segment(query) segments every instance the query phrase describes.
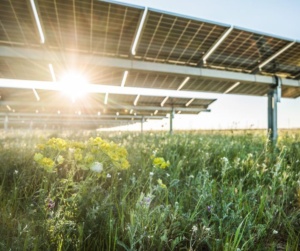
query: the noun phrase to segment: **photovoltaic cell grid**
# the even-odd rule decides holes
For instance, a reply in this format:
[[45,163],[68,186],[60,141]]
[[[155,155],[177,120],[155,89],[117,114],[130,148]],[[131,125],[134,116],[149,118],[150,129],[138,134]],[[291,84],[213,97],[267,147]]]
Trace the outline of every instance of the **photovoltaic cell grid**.
[[209,50],[211,46],[222,34],[227,28],[220,26],[175,16],[168,14],[163,14],[151,11],[150,12],[145,26],[137,52],[137,55],[143,59],[155,62],[163,62],[167,63],[188,65],[193,66],[197,66],[200,62],[203,55]]
[[27,1],[17,0],[11,1],[13,0],[2,0],[0,3],[0,39],[1,43],[16,45],[39,45],[39,39],[38,34],[34,27],[32,18],[29,11]]
[[300,43],[296,43],[293,45],[286,51],[282,54],[277,57],[275,61],[274,59],[271,64],[267,64],[263,69],[267,72],[271,72],[275,73],[280,72],[278,73],[286,74],[287,77],[295,77],[296,79],[300,79]]
[[224,41],[220,45],[217,49],[208,60],[208,64],[214,66],[218,67],[222,67],[225,69],[237,69],[251,73],[259,64],[273,55],[282,48],[286,46],[290,42],[276,38],[264,35],[254,34],[254,33],[237,29],[234,29]]
[[[120,86],[125,70],[91,65],[87,62],[84,64],[74,59],[73,65],[68,61],[64,61],[63,52],[84,53],[119,58],[126,58],[144,61],[198,67],[203,67],[250,73],[272,75],[277,74],[284,77],[295,79],[300,79],[300,43],[296,42],[289,48],[259,69],[260,64],[290,44],[291,40],[234,27],[229,34],[209,57],[204,65],[203,58],[231,26],[174,14],[149,9],[141,34],[136,51],[136,55],[131,54],[132,46],[145,8],[108,1],[89,1],[69,0],[63,1],[35,0],[45,35],[45,44],[41,46],[39,36],[32,13],[29,1],[19,0],[2,0],[0,4],[0,45],[7,45],[28,48],[39,48],[63,53],[61,57],[54,60],[53,67],[58,78],[66,71],[71,68],[80,69],[88,78],[91,83]],[[0,77],[5,78],[52,81],[47,62],[22,59],[0,58]],[[236,83],[232,81],[224,81],[191,77],[181,90],[204,91],[265,96],[270,88],[266,85],[251,84],[242,82],[232,90],[228,91]],[[177,90],[185,78],[181,76],[166,74],[159,74],[154,72],[130,71],[125,86],[132,87],[157,88]],[[292,98],[300,96],[299,88],[287,87],[283,86],[282,91],[283,96]],[[137,96],[128,96],[124,97],[109,95],[109,99],[114,103],[122,102],[133,103]],[[11,96],[10,91],[25,101],[25,93],[15,90],[0,90],[2,96]],[[161,102],[161,98],[140,97],[140,101],[145,99],[150,103]],[[98,95],[94,100],[101,103],[105,95]],[[165,105],[172,101],[168,99]],[[47,99],[47,93],[43,98]]]
[[136,26],[139,22],[141,10],[135,8],[106,3],[101,1],[70,1],[72,0],[61,1],[39,0],[38,2],[46,34],[47,44],[51,47],[59,49],[64,48],[71,50],[86,52],[92,52],[97,54],[111,56],[128,57],[132,41],[136,30]]

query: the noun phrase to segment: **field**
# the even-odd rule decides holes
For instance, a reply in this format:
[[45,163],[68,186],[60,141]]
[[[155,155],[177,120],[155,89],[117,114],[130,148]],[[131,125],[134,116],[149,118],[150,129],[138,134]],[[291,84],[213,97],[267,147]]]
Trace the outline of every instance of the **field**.
[[165,133],[112,133],[90,132],[75,133],[47,132],[27,132],[1,133],[0,140],[0,250],[166,250],[300,250],[300,131],[281,132],[277,147],[268,144],[266,132],[252,131],[228,131],[224,132],[179,132],[172,135]]

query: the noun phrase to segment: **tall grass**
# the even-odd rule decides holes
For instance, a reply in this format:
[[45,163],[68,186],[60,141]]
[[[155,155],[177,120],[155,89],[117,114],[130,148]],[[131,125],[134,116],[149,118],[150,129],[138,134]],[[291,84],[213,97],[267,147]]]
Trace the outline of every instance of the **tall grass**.
[[[128,170],[118,171],[105,176],[98,176],[91,172],[80,179],[71,176],[59,177],[53,173],[49,173],[38,167],[33,158],[37,150],[36,145],[54,136],[85,141],[96,133],[85,134],[45,135],[30,134],[22,136],[1,135],[0,148],[0,250],[239,250],[300,250],[300,132],[286,133],[280,138],[276,148],[271,148],[264,135],[256,133],[221,133],[207,134],[182,132],[171,136],[163,133],[131,134],[127,133],[119,134],[99,135],[126,148],[131,166]],[[163,168],[154,164],[154,158],[162,158],[165,162],[169,161],[171,165]]]

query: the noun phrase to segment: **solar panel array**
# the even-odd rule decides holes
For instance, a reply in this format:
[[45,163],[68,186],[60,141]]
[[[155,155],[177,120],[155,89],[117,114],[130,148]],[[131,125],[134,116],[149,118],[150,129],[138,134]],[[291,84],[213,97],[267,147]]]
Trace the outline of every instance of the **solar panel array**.
[[[37,10],[44,36],[42,44],[30,0],[2,0],[0,4],[0,50],[8,46],[14,49],[36,49],[51,55],[52,61],[42,57],[38,59],[0,56],[0,77],[9,79],[53,81],[49,67],[50,62],[58,80],[69,69],[75,69],[86,75],[90,83],[115,86],[120,86],[124,75],[124,69],[111,66],[100,66],[88,61],[80,61],[80,55],[104,56],[110,58],[134,60],[140,62],[149,62],[198,68],[203,68],[270,76],[276,75],[296,80],[300,80],[300,43],[293,40],[200,19],[111,1],[53,0],[34,0]],[[38,91],[41,99],[37,103],[31,91],[3,88],[0,91],[0,112],[8,112],[6,104],[15,104],[12,110],[25,113],[36,112],[52,113],[70,106],[69,113],[78,112],[80,106],[81,112],[95,115],[105,110],[110,114],[126,114],[124,107],[134,106],[136,95],[123,95],[109,94],[109,104],[104,104],[105,94],[90,94],[85,102],[75,105],[54,101],[60,99],[56,91]],[[245,82],[235,83],[237,81],[189,76],[188,71],[185,77],[179,74],[140,70],[130,70],[124,86],[131,87],[166,89],[184,91],[210,92],[264,96],[271,86]],[[143,107],[131,113],[150,116],[156,113],[164,116],[170,111],[141,110],[145,107],[160,107],[165,97],[151,97],[141,96],[137,106]],[[295,98],[300,96],[300,87],[282,86],[282,97]],[[189,99],[169,98],[165,103],[165,107],[185,107]],[[205,109],[215,100],[194,100],[189,107]],[[131,52],[141,25],[141,31],[134,54]],[[67,52],[75,56],[71,59],[66,57]],[[187,77],[190,77],[185,85],[181,86]],[[145,18],[142,24],[143,15]]]

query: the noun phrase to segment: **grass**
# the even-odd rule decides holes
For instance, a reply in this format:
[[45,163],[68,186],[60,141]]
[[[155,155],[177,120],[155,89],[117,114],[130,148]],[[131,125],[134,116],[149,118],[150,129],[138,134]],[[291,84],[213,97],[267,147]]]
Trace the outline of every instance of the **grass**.
[[[276,148],[270,147],[264,134],[250,131],[242,132],[229,131],[217,133],[181,132],[171,136],[164,133],[147,133],[143,135],[131,133],[98,134],[94,132],[76,133],[29,133],[25,135],[4,133],[0,135],[0,250],[202,250],[300,250],[300,131],[282,133]],[[46,142],[48,138],[57,137],[84,142],[97,135],[108,141],[112,141],[127,149],[130,168],[126,170],[111,170],[102,176],[87,170],[76,174],[67,168],[63,177],[46,171],[34,161],[34,155],[38,150],[37,145]],[[163,163],[169,161],[170,165],[158,165],[156,157]]]

